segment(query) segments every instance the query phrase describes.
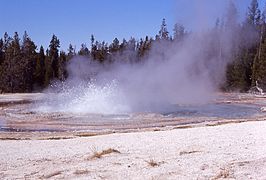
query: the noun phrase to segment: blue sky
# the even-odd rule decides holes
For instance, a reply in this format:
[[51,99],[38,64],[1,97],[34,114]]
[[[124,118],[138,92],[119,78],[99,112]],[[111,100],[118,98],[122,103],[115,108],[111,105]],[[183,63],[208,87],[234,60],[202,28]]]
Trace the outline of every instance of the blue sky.
[[[60,40],[62,49],[66,50],[70,42],[79,49],[81,43],[86,43],[89,47],[90,41],[90,35],[94,34],[97,40],[104,40],[110,43],[116,37],[120,40],[124,38],[128,39],[132,36],[138,38],[145,37],[146,35],[154,37],[158,33],[162,19],[165,18],[168,26],[168,30],[172,31],[174,22],[178,22],[184,24],[187,29],[194,31],[205,27],[209,27],[214,23],[216,18],[223,15],[228,2],[227,0],[0,0],[1,13],[0,20],[0,33],[2,38],[4,32],[8,32],[12,36],[15,31],[20,32],[21,38],[25,29],[32,39],[38,46],[43,45],[47,47],[51,39],[53,32]],[[239,10],[239,18],[243,18],[251,0],[234,0]],[[265,0],[258,0],[262,8],[265,4]]]

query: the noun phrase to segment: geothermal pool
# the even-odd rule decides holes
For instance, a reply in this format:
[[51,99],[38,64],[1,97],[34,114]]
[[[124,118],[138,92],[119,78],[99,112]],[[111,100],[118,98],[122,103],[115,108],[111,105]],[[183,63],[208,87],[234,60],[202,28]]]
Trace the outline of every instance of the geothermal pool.
[[261,108],[266,106],[266,98],[248,94],[220,94],[212,101],[204,104],[188,105],[173,104],[156,111],[151,111],[128,113],[111,114],[95,113],[86,113],[56,112],[45,112],[35,111],[33,107],[47,97],[43,94],[14,94],[0,95],[0,134],[13,133],[63,132],[77,133],[78,132],[114,132],[132,130],[138,130],[150,128],[159,128],[172,127],[187,126],[204,123],[207,124],[217,122],[260,120],[264,119],[266,113],[262,112]]
[[173,106],[171,111],[169,112],[165,112],[161,113],[165,116],[176,117],[188,117],[186,118],[193,117],[191,118],[196,117],[217,118],[227,119],[238,118],[248,118],[260,113],[259,107],[260,106],[248,104],[250,105],[238,104],[226,104],[208,103],[210,104],[195,105],[191,105],[183,106],[179,105]]

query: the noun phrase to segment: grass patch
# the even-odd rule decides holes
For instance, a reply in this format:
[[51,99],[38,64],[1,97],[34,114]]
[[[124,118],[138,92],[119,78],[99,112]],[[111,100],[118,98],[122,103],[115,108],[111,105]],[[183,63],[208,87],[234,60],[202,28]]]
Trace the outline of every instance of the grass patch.
[[192,150],[190,151],[182,151],[178,154],[180,155],[184,155],[196,153],[201,152],[202,151]]
[[103,150],[99,152],[95,150],[94,149],[93,155],[89,158],[92,159],[97,159],[95,158],[99,159],[103,157],[105,155],[107,155],[113,153],[119,153],[120,155],[121,152],[117,150],[112,148],[107,148],[109,149]]
[[146,161],[150,167],[157,167],[161,165],[162,163],[166,163],[164,161],[160,162],[157,162],[153,159],[148,160],[150,161]]
[[217,126],[229,124],[238,123],[242,123],[247,121],[244,120],[235,120],[231,121],[220,121],[212,123],[209,123],[205,125],[207,126]]
[[47,137],[40,139],[43,140],[62,140],[67,139],[71,139],[74,137],[70,137],[62,136],[64,137],[57,136],[59,137]]
[[80,133],[76,134],[76,136],[81,137],[87,137],[96,136],[100,134],[98,133],[84,132],[85,133]]
[[13,137],[0,137],[0,140],[4,140],[2,141],[7,140],[32,140],[30,138],[26,138],[20,137],[19,138]]
[[62,174],[62,171],[57,171],[55,172],[54,172],[45,176],[43,176],[44,179],[48,179],[58,175]]
[[225,168],[223,169],[221,169],[219,173],[214,177],[210,180],[215,180],[223,178],[229,178],[230,174],[230,170]]
[[172,129],[182,129],[193,128],[193,126],[189,125],[186,125],[182,126],[177,126]]
[[76,175],[82,175],[90,173],[90,171],[86,169],[82,170],[77,170],[73,173]]
[[147,162],[149,166],[154,167],[161,165],[160,164],[154,160],[152,159],[148,160],[150,161],[145,161]]

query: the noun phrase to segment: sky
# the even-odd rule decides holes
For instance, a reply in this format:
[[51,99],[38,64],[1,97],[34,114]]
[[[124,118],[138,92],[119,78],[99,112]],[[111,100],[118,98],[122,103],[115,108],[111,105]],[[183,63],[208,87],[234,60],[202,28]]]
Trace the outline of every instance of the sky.
[[[90,37],[92,33],[98,41],[105,41],[110,44],[114,38],[118,38],[121,42],[122,38],[129,39],[130,37],[141,38],[148,36],[153,37],[158,33],[163,18],[165,18],[167,23],[168,31],[172,32],[173,27],[175,23],[180,23],[184,25],[188,31],[196,31],[206,27],[211,27],[215,22],[216,18],[223,15],[228,4],[228,0],[0,0],[1,13],[0,18],[0,38],[6,31],[11,37],[15,32],[19,32],[21,38],[25,30],[39,48],[41,44],[47,49],[53,33],[59,38],[62,50],[66,50],[71,42],[79,50],[81,43],[86,43],[89,48],[90,44]],[[251,0],[233,0],[238,8],[239,15],[239,19],[243,18],[246,12]],[[258,0],[262,10],[266,0]]]

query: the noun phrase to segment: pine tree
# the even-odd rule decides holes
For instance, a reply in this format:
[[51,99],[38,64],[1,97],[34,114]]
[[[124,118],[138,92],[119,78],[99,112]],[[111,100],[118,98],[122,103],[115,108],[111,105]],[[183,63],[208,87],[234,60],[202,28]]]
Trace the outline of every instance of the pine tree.
[[9,58],[10,60],[10,51],[8,55],[8,49],[11,45],[12,38],[10,37],[9,36],[7,32],[4,33],[4,38],[1,42],[1,47],[3,54],[2,60],[0,66],[1,70],[0,71],[0,91],[3,92],[9,92],[8,85],[8,77],[9,73],[7,68],[10,67],[10,62],[6,59]]
[[4,55],[4,48],[3,50],[4,46],[3,48],[4,44],[2,38],[0,40],[0,89],[0,93],[2,93],[2,87],[3,85],[1,85],[2,84],[3,84],[2,80],[2,75],[3,67],[2,66],[4,65],[2,65],[4,61],[5,56]]
[[183,25],[176,23],[174,26],[174,35],[173,39],[176,41],[179,41],[183,39],[185,35],[185,29]]
[[[1,37],[0,42],[0,66],[4,60],[4,43]],[[1,70],[1,69],[0,68],[0,70]]]
[[258,27],[260,25],[261,21],[261,13],[259,8],[258,1],[256,0],[252,0],[250,6],[248,8],[247,19],[247,23],[251,25],[257,26]]
[[250,85],[250,81],[249,72],[247,72],[246,62],[248,57],[246,52],[242,52],[244,53],[240,53],[235,57],[233,62],[228,65],[226,73],[226,85],[227,83],[226,88],[228,90],[233,90],[233,91],[237,90],[241,92],[245,92],[249,89]]
[[10,91],[8,92],[21,92],[22,78],[22,74],[19,61],[21,60],[21,55],[20,40],[19,36],[17,32],[15,32],[10,48],[7,50],[9,55],[9,60],[8,67],[10,68],[8,74],[8,78],[9,82],[7,82],[9,85],[9,87],[8,87]]
[[66,66],[67,56],[65,52],[64,51],[60,51],[59,66],[58,72],[59,78],[59,80],[64,81],[66,79],[67,75]]
[[255,85],[256,81],[259,83],[260,87],[262,87],[265,91],[266,89],[266,37],[264,37],[261,42],[259,48],[255,57],[255,58],[252,69],[252,84]]
[[91,49],[93,47],[95,39],[94,35],[92,33],[91,37],[90,41],[91,39]]
[[[110,57],[109,55],[109,60],[110,62],[114,62],[117,58],[117,57],[119,54],[120,49],[121,51],[120,47],[120,43],[118,39],[119,38],[115,38],[111,44],[110,43],[109,49]],[[100,60],[103,61],[103,59]]]
[[114,42],[110,45],[109,49],[111,53],[114,53],[120,50],[120,43],[118,39],[116,38],[112,41]]
[[95,39],[94,35],[91,35],[91,52],[90,50],[91,54],[91,58],[94,60],[96,60],[97,54],[97,45],[95,43]]
[[76,53],[74,47],[73,48],[72,44],[70,44],[68,49],[67,60],[71,59],[72,57],[76,55]]
[[45,55],[43,46],[41,46],[40,49],[39,54],[38,52],[37,58],[35,70],[34,77],[35,84],[36,84],[38,88],[44,88],[45,80]]
[[162,21],[161,27],[159,33],[159,38],[163,40],[169,40],[169,33],[167,29],[166,21],[164,18]]
[[57,48],[60,48],[60,42],[58,38],[54,35],[53,34],[52,39],[50,42],[49,49],[50,47],[49,52],[49,58],[51,63],[52,71],[51,78],[59,78],[58,70],[59,66],[59,49]]
[[30,92],[33,90],[34,78],[34,73],[36,65],[36,57],[37,59],[36,52],[36,48],[37,48],[33,41],[31,40],[26,31],[25,32],[23,37],[22,48],[22,52],[21,67],[23,67],[23,92]]
[[137,60],[137,54],[136,50],[137,52],[137,48],[136,39],[132,37],[131,37],[127,44],[127,47],[128,61],[126,62],[133,63]]
[[49,56],[49,51],[47,48],[45,58],[45,79],[44,84],[46,88],[48,85],[49,85],[52,78],[53,73],[52,66],[52,62],[50,57]]
[[145,58],[148,54],[149,50],[150,51],[152,43],[152,39],[148,39],[150,38],[147,36],[145,38],[145,40],[144,40],[141,38],[139,43],[138,56],[143,59],[145,59]]
[[81,45],[81,49],[79,50],[78,55],[85,56],[89,56],[90,54],[89,50],[86,45],[87,44],[82,43]]

